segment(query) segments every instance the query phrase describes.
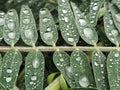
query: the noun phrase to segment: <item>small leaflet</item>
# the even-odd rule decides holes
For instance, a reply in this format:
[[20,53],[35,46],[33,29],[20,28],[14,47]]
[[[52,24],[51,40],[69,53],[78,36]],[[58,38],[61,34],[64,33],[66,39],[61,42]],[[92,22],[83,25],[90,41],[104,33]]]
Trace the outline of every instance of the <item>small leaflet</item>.
[[25,44],[33,46],[36,42],[38,38],[38,32],[37,34],[36,24],[34,18],[34,17],[30,8],[26,5],[22,5],[20,13],[20,27],[21,37]]
[[120,51],[116,50],[112,50],[114,51],[110,51],[109,55],[108,53],[107,62],[107,71],[108,77],[110,88],[110,90],[119,90],[120,88]]
[[95,79],[96,85],[99,90],[109,90],[109,86],[107,76],[106,63],[106,58],[104,54],[100,51],[95,51],[93,52],[92,53],[92,65]]
[[17,13],[15,9],[12,9],[8,11],[5,16],[5,21],[3,29],[3,36],[6,43],[13,46],[15,44],[16,44],[20,37],[19,24],[18,14]]
[[112,43],[116,45],[119,44],[120,44],[120,35],[118,29],[115,27],[111,13],[107,10],[105,14],[103,19],[104,21],[104,23],[105,33],[107,37]]
[[12,90],[16,83],[17,78],[19,71],[22,61],[22,56],[20,52],[14,49],[9,49],[11,50],[7,51],[3,58],[2,65],[2,74],[0,78],[0,81],[3,81],[1,82],[4,87],[5,85],[5,88],[9,89],[7,90]]
[[119,25],[120,21],[120,11],[118,7],[117,9],[117,6],[109,4],[109,7],[112,15],[113,21],[115,25],[119,32],[120,34],[120,23]]
[[58,35],[57,28],[54,21],[52,16],[50,12],[47,8],[42,8],[39,13],[39,19],[40,17],[39,23],[39,27],[41,38],[44,42],[45,43],[48,45],[52,45],[56,44],[56,43],[58,39]]
[[86,16],[83,15],[83,13],[81,13],[77,6],[76,7],[75,3],[71,2],[71,5],[75,16],[76,24],[78,28],[79,33],[82,39],[87,43],[91,45],[95,45],[96,44],[98,40],[98,36],[97,33],[93,27],[91,27],[91,25],[87,19]]
[[91,68],[89,62],[87,55],[83,52],[79,50],[76,50],[72,52],[70,59],[70,65],[73,72],[73,75],[75,79],[75,81],[77,85],[77,87],[85,87],[83,88],[91,87],[95,87],[95,83],[93,77]]
[[90,7],[90,14],[89,12],[90,18],[90,22],[92,26],[96,26],[98,18],[100,8],[102,7],[104,0],[91,0]]
[[66,80],[70,87],[76,87],[75,80],[74,79],[72,70],[70,64],[70,57],[66,52],[62,51],[55,51],[53,55],[53,61],[55,65],[62,74]]
[[60,30],[63,38],[67,43],[71,45],[75,45],[78,41],[79,40],[79,36],[76,24],[75,23],[74,16],[72,11],[68,0],[58,0],[58,14],[59,20]]
[[43,85],[44,81],[43,83],[44,77],[44,69],[45,63],[43,54],[39,51],[37,50],[33,50],[29,52],[26,58],[25,63],[25,82],[26,90],[43,90]]
[[0,11],[0,42],[3,38],[3,29],[5,21],[5,13],[2,11]]

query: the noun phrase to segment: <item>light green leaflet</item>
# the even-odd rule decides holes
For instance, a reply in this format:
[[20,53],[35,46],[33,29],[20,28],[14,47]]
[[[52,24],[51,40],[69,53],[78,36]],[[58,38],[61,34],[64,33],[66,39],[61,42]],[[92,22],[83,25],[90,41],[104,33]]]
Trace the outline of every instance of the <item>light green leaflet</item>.
[[93,77],[90,65],[88,59],[87,55],[83,52],[79,50],[76,50],[72,52],[70,59],[70,64],[73,74],[73,75],[75,79],[75,81],[77,85],[77,87],[85,87],[83,88],[91,87],[95,87],[95,83]]
[[109,87],[107,76],[106,63],[106,58],[104,54],[100,51],[96,51],[92,52],[92,65],[95,79],[97,88],[100,90],[109,90],[108,85]]
[[103,4],[104,0],[91,0],[90,7],[90,13],[89,14],[90,18],[90,22],[92,26],[96,26],[98,18],[99,12],[100,9]]
[[5,19],[5,13],[1,11],[0,12],[0,42],[2,40],[3,36],[3,30]]
[[19,30],[19,24],[18,15],[16,11],[17,10],[12,9],[10,10],[6,13],[4,26],[3,30],[3,34],[5,42],[10,45],[14,45],[19,39],[20,35]]
[[95,45],[96,44],[98,40],[98,36],[97,33],[94,28],[92,28],[89,22],[86,17],[87,16],[85,16],[80,12],[78,8],[75,4],[76,3],[72,3],[71,1],[72,8],[75,16],[76,24],[78,28],[79,33],[82,39],[87,43],[91,45]]
[[62,36],[67,43],[71,45],[73,45],[77,43],[79,39],[79,35],[77,29],[74,18],[74,16],[69,3],[68,0],[58,0],[58,9],[59,23]]
[[120,90],[120,51],[116,50],[112,50],[114,51],[110,51],[109,55],[108,53],[107,62],[107,67],[108,77],[110,88],[110,90]]
[[49,10],[45,8],[42,8],[40,11],[39,16],[40,20],[39,21],[39,28],[41,37],[44,42],[48,45],[54,45],[57,41],[58,39],[58,35],[57,28],[54,21],[52,16]]
[[0,79],[1,82],[2,80],[1,84],[2,82],[2,85],[6,86],[4,87],[7,88],[8,90],[12,90],[16,83],[16,81],[20,67],[20,66],[22,62],[22,56],[20,52],[16,50],[12,49],[8,50],[10,51],[7,51],[3,58],[2,65],[2,75]]
[[21,37],[25,44],[30,45],[34,45],[36,42],[38,38],[38,36],[36,28],[36,24],[31,10],[27,5],[22,5],[20,13],[20,25]]
[[62,51],[55,51],[53,55],[53,61],[56,66],[58,69],[62,74],[66,80],[70,87],[76,87],[75,80],[74,79],[72,70],[70,66],[70,58],[68,54],[66,52]]
[[44,72],[44,64],[45,66],[44,58],[43,54],[39,51],[35,50],[31,51],[30,51],[27,56],[25,62],[25,80],[26,90],[43,90],[43,86]]
[[114,5],[109,4],[109,6],[113,19],[115,25],[119,32],[120,32],[120,10]]
[[116,45],[119,44],[120,44],[120,35],[118,31],[113,22],[113,20],[110,12],[108,12],[108,9],[105,14],[103,20],[104,18],[104,24],[105,32],[107,37],[112,43]]

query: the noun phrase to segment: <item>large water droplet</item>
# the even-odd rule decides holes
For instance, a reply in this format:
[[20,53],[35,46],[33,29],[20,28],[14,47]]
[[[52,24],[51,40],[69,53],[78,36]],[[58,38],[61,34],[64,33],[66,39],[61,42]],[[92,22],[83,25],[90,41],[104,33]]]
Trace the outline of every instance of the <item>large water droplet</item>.
[[119,53],[115,53],[114,55],[115,57],[119,57]]
[[72,38],[68,38],[68,41],[73,42],[74,42],[74,39]]
[[40,64],[39,63],[39,59],[37,58],[36,57],[34,61],[33,59],[33,66],[34,68],[38,68]]
[[64,17],[65,22],[68,22],[69,21],[68,17]]
[[29,12],[30,11],[26,8],[22,11],[24,14],[28,14]]
[[8,14],[8,15],[13,16],[14,14],[14,12],[13,11],[9,11]]
[[13,22],[9,22],[11,23],[8,23],[8,27],[11,31],[12,30],[15,28],[15,24]]
[[94,10],[96,11],[98,8],[98,6],[94,6],[93,9]]
[[79,84],[83,87],[87,87],[89,84],[88,78],[85,76],[79,79]]
[[48,18],[44,18],[42,21],[45,23],[49,21],[49,19]]
[[62,62],[65,60],[62,58],[59,60]]
[[66,68],[67,72],[71,73],[72,72],[72,68],[69,66],[67,67]]
[[84,34],[86,37],[91,39],[94,35],[93,36],[93,31],[89,28],[85,28],[84,30]]
[[12,73],[12,70],[10,69],[5,70],[8,72],[6,73]]
[[31,79],[33,81],[37,80],[37,76],[32,76]]
[[62,2],[65,2],[65,0],[62,0]]
[[111,32],[113,36],[117,36],[118,35],[118,31],[116,30],[112,30]]
[[6,82],[10,82],[12,79],[12,77],[7,77],[6,80]]
[[51,31],[51,28],[47,28],[46,32],[47,31]]
[[9,34],[8,32],[8,37],[11,39],[15,39],[16,35],[15,32],[10,32]]
[[27,38],[32,38],[33,36],[32,31],[30,30],[25,30],[24,33]]
[[62,12],[66,14],[67,12],[67,10],[62,10]]
[[0,18],[0,26],[3,25],[4,25],[5,21],[5,19],[1,17]]
[[46,11],[44,10],[40,10],[40,14],[45,15],[46,13]]
[[80,19],[79,21],[82,26],[84,26],[88,23],[83,19]]
[[100,65],[96,62],[94,62],[94,65],[96,66]]
[[77,56],[76,61],[80,61],[81,59],[82,58],[78,57]]

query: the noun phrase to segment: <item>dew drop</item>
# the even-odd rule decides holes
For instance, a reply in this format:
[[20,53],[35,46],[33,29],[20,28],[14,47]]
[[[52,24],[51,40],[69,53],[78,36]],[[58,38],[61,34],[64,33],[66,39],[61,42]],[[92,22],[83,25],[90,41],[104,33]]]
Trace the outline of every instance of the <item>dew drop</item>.
[[16,37],[15,32],[10,32],[9,34],[8,32],[8,37],[11,39],[15,39],[15,35]]
[[79,21],[82,26],[84,26],[88,23],[83,19],[80,19]]
[[115,57],[119,57],[119,53],[115,53],[114,55]]
[[85,76],[80,79],[79,80],[79,84],[83,87],[87,87],[89,84],[88,78]]
[[104,67],[104,65],[102,64],[99,66]]
[[5,21],[5,19],[1,17],[0,18],[0,26],[3,25],[4,25]]
[[45,10],[41,10],[40,12],[43,16],[44,14],[45,16],[46,12]]
[[22,11],[24,14],[28,14],[29,12],[30,11],[26,8]]
[[42,21],[45,23],[49,21],[49,19],[48,18],[44,18]]
[[8,14],[8,15],[13,16],[14,14],[14,12],[13,11],[9,11]]
[[33,81],[37,80],[37,76],[32,76],[31,79]]
[[27,38],[32,38],[33,37],[32,32],[31,30],[25,30],[24,33]]
[[112,30],[111,32],[113,36],[117,36],[118,35],[118,31],[116,30]]
[[30,82],[31,86],[33,83],[34,82]]
[[76,61],[80,61],[81,59],[82,58],[78,57],[77,56]]
[[51,28],[47,28],[47,31],[51,31]]
[[67,12],[67,10],[62,10],[62,12],[66,14]]
[[65,60],[62,58],[59,60],[62,62]]
[[93,36],[93,31],[89,28],[85,28],[84,31],[84,35],[88,38],[92,38]]
[[65,0],[62,0],[62,2],[65,2]]
[[35,58],[35,61],[34,59],[32,64],[34,68],[38,68],[40,64],[39,63],[39,59],[37,58]]
[[112,26],[113,22],[112,20],[111,20],[109,20],[109,24],[111,24]]
[[120,14],[116,14],[115,17],[118,22],[120,22]]
[[5,70],[8,72],[6,73],[12,73],[12,70],[10,69]]
[[8,27],[11,31],[12,30],[15,28],[15,24],[12,22],[10,23],[8,23]]
[[68,17],[64,17],[65,22],[68,22],[69,21]]
[[98,66],[98,63],[96,62],[93,63],[95,64],[93,65]]
[[7,77],[6,80],[6,82],[9,82],[13,79],[11,77]]
[[43,37],[45,40],[49,40],[53,39],[53,35],[52,32],[48,32],[43,34]]
[[98,6],[94,6],[93,9],[94,10],[96,11],[98,8]]
[[68,38],[68,41],[73,42],[74,42],[74,39],[72,38]]
[[69,66],[70,67],[66,67],[67,72],[70,72],[68,73],[72,72],[72,68]]

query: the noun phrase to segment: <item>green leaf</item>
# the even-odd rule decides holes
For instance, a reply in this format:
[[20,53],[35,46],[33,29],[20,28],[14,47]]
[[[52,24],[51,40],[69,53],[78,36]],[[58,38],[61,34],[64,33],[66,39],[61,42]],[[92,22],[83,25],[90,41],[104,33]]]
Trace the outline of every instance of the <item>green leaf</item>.
[[73,45],[77,43],[79,39],[79,36],[76,24],[75,23],[74,16],[69,3],[68,0],[58,0],[58,13],[60,28],[62,36],[67,43],[71,45]]
[[110,51],[109,55],[108,53],[107,62],[107,67],[108,77],[110,88],[110,90],[119,90],[120,88],[120,70],[119,72],[120,68],[120,51],[116,50],[112,50],[114,51]]
[[38,36],[36,28],[36,24],[31,10],[27,5],[22,5],[20,13],[20,25],[21,37],[25,44],[30,45],[34,45],[36,42],[38,38]]
[[17,43],[17,41],[18,41],[20,37],[19,28],[19,24],[18,15],[15,9],[12,9],[8,11],[5,17],[5,22],[3,30],[3,34],[5,42],[10,45],[15,45],[13,44]]
[[70,90],[99,90],[96,88],[70,88]]
[[93,52],[92,53],[92,65],[95,79],[97,88],[101,90],[109,90],[109,86],[107,76],[106,63],[106,58],[104,54],[100,51],[95,51]]
[[72,3],[71,1],[72,8],[75,16],[76,24],[78,28],[79,33],[82,39],[87,43],[91,45],[95,45],[96,44],[98,40],[98,36],[97,33],[93,27],[92,28],[89,22],[85,16],[80,12],[78,8],[75,4],[76,3]]
[[26,90],[43,90],[43,86],[44,72],[44,64],[45,66],[44,58],[43,54],[39,51],[37,50],[33,50],[29,52],[26,58],[25,63],[25,80]]
[[39,26],[39,28],[41,37],[45,44],[46,43],[48,45],[53,45],[57,42],[58,38],[58,35],[57,28],[54,21],[52,16],[49,10],[45,8],[42,8],[40,11],[39,16],[40,18],[39,23],[40,21]]
[[119,32],[120,32],[120,23],[119,25],[120,21],[119,19],[120,17],[120,11],[115,5],[109,4],[110,9],[113,19],[115,25]]
[[10,90],[12,90],[16,83],[16,81],[20,67],[20,66],[22,62],[22,56],[20,52],[14,49],[9,49],[11,50],[7,51],[3,58],[2,67],[2,75],[0,79],[0,83],[1,81],[2,85],[6,86],[4,87]]
[[120,36],[118,31],[113,22],[113,20],[110,12],[107,10],[105,14],[103,20],[104,18],[104,23],[105,33],[107,37],[112,43],[116,45],[120,43]]
[[54,79],[55,79],[56,75],[60,74],[58,73],[60,72],[56,72],[51,74],[47,77],[47,81],[49,85]]
[[74,77],[73,79],[73,74],[72,70],[70,66],[70,58],[68,54],[66,52],[62,51],[55,51],[53,55],[53,61],[55,65],[62,74],[66,80],[70,87],[76,87]]
[[60,86],[62,90],[69,90],[66,82],[62,74],[60,76]]
[[3,29],[5,21],[5,13],[2,11],[0,11],[0,42],[3,38]]
[[92,26],[96,26],[98,18],[100,8],[102,7],[104,0],[91,0],[90,7],[90,14],[89,12],[90,18],[90,22]]
[[72,69],[74,78],[75,78],[75,81],[77,85],[77,87],[85,87],[83,88],[91,87],[95,87],[95,83],[93,77],[90,65],[88,59],[87,55],[83,52],[79,50],[76,50],[72,52],[70,59],[70,65]]

